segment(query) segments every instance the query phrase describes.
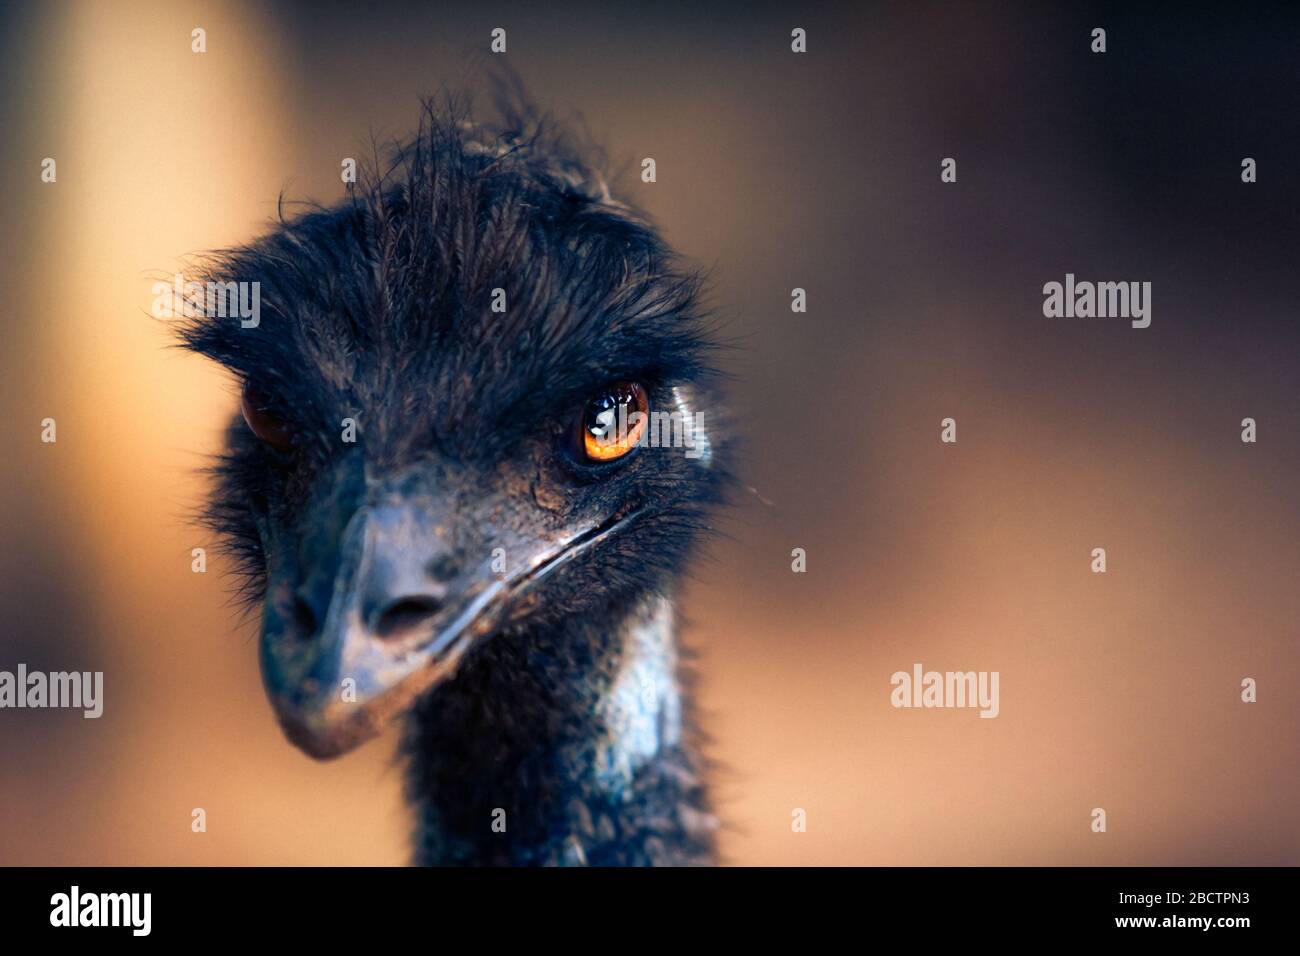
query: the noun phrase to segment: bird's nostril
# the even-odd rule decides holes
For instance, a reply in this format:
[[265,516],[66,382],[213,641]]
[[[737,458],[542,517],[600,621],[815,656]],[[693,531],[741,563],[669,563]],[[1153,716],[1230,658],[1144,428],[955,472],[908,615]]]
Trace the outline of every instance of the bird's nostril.
[[397,637],[418,626],[437,614],[442,609],[442,602],[430,596],[414,596],[400,599],[391,603],[384,608],[373,625],[374,634],[382,638]]
[[318,626],[317,618],[310,604],[302,597],[296,595],[293,605],[293,613],[295,632],[300,639],[307,640],[315,636]]

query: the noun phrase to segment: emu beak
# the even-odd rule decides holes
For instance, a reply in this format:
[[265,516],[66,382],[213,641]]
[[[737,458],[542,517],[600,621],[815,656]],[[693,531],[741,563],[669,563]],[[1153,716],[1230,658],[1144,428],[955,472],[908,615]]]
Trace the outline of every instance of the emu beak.
[[291,577],[269,589],[261,647],[263,679],[275,711],[289,739],[312,757],[326,758],[340,755],[375,735],[417,697],[454,672],[458,660],[473,643],[498,625],[510,581],[492,571],[490,558],[480,567],[462,568],[443,540],[443,530],[427,510],[399,502],[362,506],[346,524],[334,559],[308,569],[300,581]]
[[360,508],[356,488],[324,506],[320,526],[295,549],[310,558],[310,566],[271,570],[261,640],[262,672],[269,697],[289,740],[316,759],[338,756],[380,733],[389,721],[431,688],[452,676],[461,658],[477,642],[499,629],[514,607],[514,599],[534,581],[603,539],[636,515],[600,524],[590,522],[533,537],[499,527],[487,540],[455,546],[456,527],[485,528],[492,524],[486,516],[458,515],[455,507],[424,494],[371,495]]

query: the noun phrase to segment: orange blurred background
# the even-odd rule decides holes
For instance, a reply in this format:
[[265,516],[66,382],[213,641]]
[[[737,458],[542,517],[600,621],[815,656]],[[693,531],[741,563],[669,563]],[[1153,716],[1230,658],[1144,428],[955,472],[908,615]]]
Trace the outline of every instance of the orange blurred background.
[[[274,216],[277,197],[339,199],[339,161],[415,124],[419,94],[474,87],[492,27],[507,27],[509,58],[541,105],[581,120],[622,166],[654,155],[660,181],[627,187],[680,251],[713,270],[713,298],[739,347],[728,360],[748,446],[739,471],[758,493],[741,499],[684,596],[699,667],[727,860],[739,864],[1300,864],[1300,685],[1297,470],[1300,460],[1300,346],[1295,325],[1296,185],[1285,182],[1295,84],[1270,84],[1291,57],[1274,29],[1196,21],[1162,34],[1137,16],[1109,21],[1116,46],[1102,63],[1086,50],[1090,17],[956,7],[658,10],[601,6],[144,4],[83,2],[5,10],[3,22],[2,392],[0,668],[104,670],[105,714],[0,710],[0,864],[401,864],[409,826],[391,735],[335,763],[314,764],[283,740],[260,688],[253,621],[238,617],[220,557],[192,574],[190,549],[215,545],[191,518],[206,493],[201,471],[236,403],[230,383],[210,365],[169,348],[169,328],[149,316],[152,283],[198,252],[250,240]],[[1044,319],[1041,286],[1065,276],[1154,281],[1153,326],[1139,332],[1122,320]],[[892,709],[889,676],[917,662],[929,669],[1000,671],[1001,715]],[[1242,155],[1260,157],[1261,182],[1243,187],[1236,172]],[[808,29],[809,54],[789,53],[791,27]],[[944,156],[958,158],[958,184],[938,182]],[[1260,421],[1257,445],[1239,441],[1244,416]],[[940,444],[939,421],[957,419],[958,444]],[[808,314],[790,312],[791,288],[808,289]],[[1089,573],[1092,548],[1107,548],[1109,572]],[[1245,676],[1259,680],[1258,704],[1238,699]],[[1107,809],[1108,833],[1090,832],[1092,807]],[[793,547],[807,549],[808,573],[790,573]],[[42,158],[57,159],[58,183],[40,182]],[[57,419],[58,443],[40,443],[44,417]],[[195,26],[207,30],[207,53],[189,50]],[[194,807],[207,810],[207,833],[190,831]],[[807,811],[807,833],[791,832],[792,809]]]

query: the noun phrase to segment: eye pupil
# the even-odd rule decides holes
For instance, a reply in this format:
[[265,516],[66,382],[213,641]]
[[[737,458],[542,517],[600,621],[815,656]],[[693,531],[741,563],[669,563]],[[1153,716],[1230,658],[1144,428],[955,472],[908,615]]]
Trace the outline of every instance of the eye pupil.
[[585,405],[582,418],[583,458],[592,461],[611,461],[625,456],[636,447],[645,430],[645,420],[648,414],[648,400],[643,386],[630,382],[619,382],[604,389],[592,397]]

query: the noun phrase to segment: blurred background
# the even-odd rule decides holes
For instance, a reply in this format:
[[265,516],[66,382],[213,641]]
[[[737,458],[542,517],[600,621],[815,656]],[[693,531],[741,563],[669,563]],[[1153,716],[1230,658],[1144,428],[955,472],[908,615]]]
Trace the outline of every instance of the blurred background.
[[[727,860],[740,864],[1300,864],[1300,594],[1298,245],[1300,222],[1298,16],[1279,6],[1219,14],[949,5],[272,4],[83,2],[6,6],[0,15],[1,212],[0,669],[104,670],[105,716],[87,721],[74,711],[0,711],[0,864],[403,864],[409,827],[391,735],[336,763],[314,764],[282,739],[259,684],[254,623],[238,615],[220,557],[192,574],[190,549],[215,545],[191,518],[206,492],[201,471],[236,403],[231,383],[204,362],[169,348],[169,328],[149,316],[152,283],[198,252],[251,240],[275,214],[276,198],[338,200],[340,160],[412,128],[421,94],[478,88],[491,29],[508,29],[508,57],[542,107],[579,120],[624,168],[655,157],[658,183],[627,177],[625,195],[653,215],[671,244],[713,272],[713,300],[738,346],[728,360],[747,441],[744,495],[685,595],[699,667]],[[891,708],[889,675],[918,661],[931,670],[999,670],[1002,714]],[[1152,327],[1136,331],[1123,319],[1044,319],[1042,285],[1065,277],[1153,282]],[[957,419],[958,444],[939,442],[941,418]],[[1240,442],[1242,417],[1258,420],[1259,443]],[[1108,53],[1088,51],[1095,26],[1108,29]],[[790,53],[792,28],[807,29],[808,54]],[[42,418],[57,419],[58,444],[40,443]],[[1108,573],[1090,573],[1092,548],[1107,548]],[[1090,832],[1091,808],[1107,809],[1108,833]],[[1240,702],[1241,679],[1258,680],[1259,702]],[[942,158],[957,159],[958,183],[940,183]],[[792,288],[807,289],[808,313],[790,312]],[[1242,184],[1240,162],[1257,159],[1259,182]],[[57,184],[40,182],[43,158],[57,159]],[[790,572],[794,547],[807,549],[807,574]],[[207,810],[207,833],[190,832],[192,808]],[[207,30],[207,53],[190,52],[193,28]],[[807,811],[807,833],[791,832],[792,809]]]

